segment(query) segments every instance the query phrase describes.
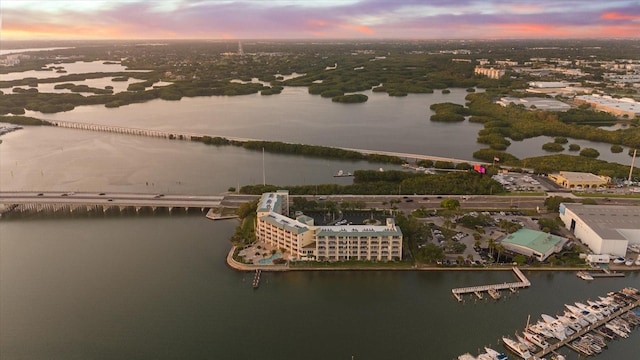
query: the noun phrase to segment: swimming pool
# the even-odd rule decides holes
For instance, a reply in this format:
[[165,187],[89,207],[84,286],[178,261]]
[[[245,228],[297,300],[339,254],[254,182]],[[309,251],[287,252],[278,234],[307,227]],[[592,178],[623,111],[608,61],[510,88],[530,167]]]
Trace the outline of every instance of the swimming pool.
[[261,265],[273,264],[272,263],[273,261],[281,257],[282,255],[278,253],[276,253],[267,258],[262,259],[257,262]]

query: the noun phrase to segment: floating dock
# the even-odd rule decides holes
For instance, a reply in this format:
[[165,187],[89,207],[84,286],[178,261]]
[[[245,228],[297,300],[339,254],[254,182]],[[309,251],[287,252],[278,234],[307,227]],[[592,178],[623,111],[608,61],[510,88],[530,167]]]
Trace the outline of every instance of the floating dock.
[[476,286],[470,287],[456,288],[452,289],[452,293],[455,298],[460,302],[463,300],[462,295],[470,293],[474,293],[478,298],[482,299],[482,292],[487,292],[490,290],[499,292],[499,290],[508,289],[512,292],[515,292],[517,288],[522,288],[529,287],[531,284],[529,280],[528,280],[518,267],[513,267],[512,270],[520,280],[519,282],[506,283],[486,285]]
[[259,269],[255,271],[255,273],[252,285],[254,289],[257,289],[259,286],[261,274],[261,270]]

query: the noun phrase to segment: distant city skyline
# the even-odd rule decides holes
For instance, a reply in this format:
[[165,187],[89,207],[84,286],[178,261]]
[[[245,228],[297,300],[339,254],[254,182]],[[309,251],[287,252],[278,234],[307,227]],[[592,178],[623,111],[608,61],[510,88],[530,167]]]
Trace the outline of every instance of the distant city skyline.
[[640,38],[640,3],[636,0],[537,0],[342,0],[146,0],[57,0],[53,1],[3,0],[0,4],[2,14],[0,40],[91,39],[358,39],[503,39]]

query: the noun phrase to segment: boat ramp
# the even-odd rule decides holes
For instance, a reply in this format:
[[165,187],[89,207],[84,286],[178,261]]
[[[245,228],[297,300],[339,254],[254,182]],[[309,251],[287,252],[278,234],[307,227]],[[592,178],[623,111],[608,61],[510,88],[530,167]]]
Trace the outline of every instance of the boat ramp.
[[500,298],[500,290],[508,289],[509,291],[514,292],[519,288],[525,288],[531,285],[530,281],[526,277],[519,268],[513,266],[512,270],[520,280],[519,282],[504,283],[457,288],[452,289],[452,294],[459,302],[463,301],[462,295],[470,293],[474,293],[479,299],[483,299],[483,292],[488,292],[490,296],[496,300]]

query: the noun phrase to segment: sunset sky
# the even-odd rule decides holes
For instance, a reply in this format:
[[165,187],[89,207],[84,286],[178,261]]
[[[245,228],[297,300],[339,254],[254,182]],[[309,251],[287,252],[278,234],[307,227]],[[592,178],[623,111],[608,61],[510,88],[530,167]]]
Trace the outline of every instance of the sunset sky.
[[512,38],[640,38],[640,0],[356,0],[73,0],[0,0],[1,24],[0,40],[36,39],[389,39],[489,39]]

